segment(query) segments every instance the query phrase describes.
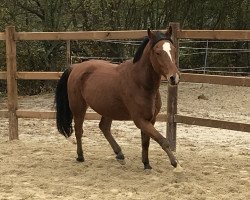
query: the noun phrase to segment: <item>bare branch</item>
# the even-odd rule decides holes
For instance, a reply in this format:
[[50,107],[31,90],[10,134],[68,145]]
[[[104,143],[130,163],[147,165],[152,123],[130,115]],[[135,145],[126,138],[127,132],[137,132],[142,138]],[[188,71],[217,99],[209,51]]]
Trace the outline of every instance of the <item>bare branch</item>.
[[29,6],[24,4],[19,1],[17,1],[17,5],[21,8],[28,11],[33,14],[40,18],[43,22],[45,18],[44,16],[44,12],[42,12],[41,6],[39,2],[36,0],[37,1],[33,1],[36,2],[40,7],[40,11],[41,9],[42,14],[38,11]]

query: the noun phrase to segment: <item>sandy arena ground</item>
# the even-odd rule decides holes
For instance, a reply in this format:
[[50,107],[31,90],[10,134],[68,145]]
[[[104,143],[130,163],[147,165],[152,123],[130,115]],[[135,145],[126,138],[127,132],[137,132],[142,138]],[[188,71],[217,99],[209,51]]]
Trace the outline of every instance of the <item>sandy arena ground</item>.
[[[108,200],[115,199],[144,199],[203,200],[250,200],[250,133],[241,132],[178,124],[177,139],[178,144],[176,155],[184,169],[183,173],[175,174],[166,155],[157,143],[151,142],[149,154],[153,170],[144,172],[141,157],[140,131],[136,129],[132,122],[113,122],[113,134],[122,148],[126,158],[126,165],[120,165],[116,160],[111,148],[99,130],[97,121],[86,121],[84,125],[85,132],[83,138],[84,150],[86,162],[80,163],[75,162],[76,152],[76,145],[59,134],[56,129],[54,120],[24,119],[19,119],[19,126],[20,140],[14,141],[8,141],[8,119],[0,119],[0,199],[22,200],[27,199],[61,199],[65,200],[96,199]],[[185,115],[250,123],[250,88],[201,84],[193,84],[181,83],[179,89],[178,113]],[[19,107],[24,109],[39,110],[53,110],[53,94],[45,94],[43,95],[19,98]],[[165,123],[157,122],[156,127],[164,136],[166,131]],[[163,101],[166,101],[166,85],[161,88]],[[0,109],[6,109],[5,99],[0,99]],[[165,102],[161,112],[167,110]],[[197,98],[203,94],[205,98]]]

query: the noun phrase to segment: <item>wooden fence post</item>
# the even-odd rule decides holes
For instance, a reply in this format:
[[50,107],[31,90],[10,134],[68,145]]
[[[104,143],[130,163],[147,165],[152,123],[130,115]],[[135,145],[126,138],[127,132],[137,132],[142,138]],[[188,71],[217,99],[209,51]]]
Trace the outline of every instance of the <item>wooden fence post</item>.
[[[174,118],[177,113],[177,91],[178,87],[176,86],[172,86],[168,85],[168,89],[167,112],[167,137],[169,141],[171,150],[174,151],[176,151],[176,123],[174,120]],[[169,25],[173,28],[172,29],[173,33],[172,34],[173,43],[176,48],[176,64],[179,69],[179,44],[177,36],[177,32],[180,28],[180,24],[171,22]]]
[[16,34],[15,27],[13,26],[8,26],[5,31],[6,35],[6,53],[7,73],[7,90],[8,102],[9,122],[9,140],[18,139],[18,120],[16,111],[17,109],[17,93],[16,66],[16,43],[15,38]]
[[71,44],[70,40],[67,40],[66,43],[66,67],[69,67],[71,64]]

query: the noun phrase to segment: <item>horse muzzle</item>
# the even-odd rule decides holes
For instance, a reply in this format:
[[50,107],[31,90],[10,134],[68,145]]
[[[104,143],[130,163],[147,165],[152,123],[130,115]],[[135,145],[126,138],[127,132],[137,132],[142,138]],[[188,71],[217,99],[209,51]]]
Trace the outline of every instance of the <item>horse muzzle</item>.
[[170,85],[177,85],[179,83],[180,79],[180,75],[177,73],[171,76],[167,77],[168,82],[169,80]]

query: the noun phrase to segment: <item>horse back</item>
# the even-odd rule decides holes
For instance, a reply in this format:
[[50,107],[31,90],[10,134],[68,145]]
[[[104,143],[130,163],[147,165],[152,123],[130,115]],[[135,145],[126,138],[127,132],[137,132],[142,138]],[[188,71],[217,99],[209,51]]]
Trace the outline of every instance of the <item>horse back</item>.
[[[103,77],[100,79],[106,78],[110,76],[114,76],[115,73],[116,75],[116,69],[117,65],[111,63],[106,61],[100,60],[89,60],[91,61],[86,61],[84,62],[71,65],[71,73],[69,79],[69,83],[73,85],[76,87],[80,88],[80,85],[86,85],[87,80],[91,79],[89,78],[94,78],[98,76],[99,76]],[[101,80],[94,80],[98,82]]]

